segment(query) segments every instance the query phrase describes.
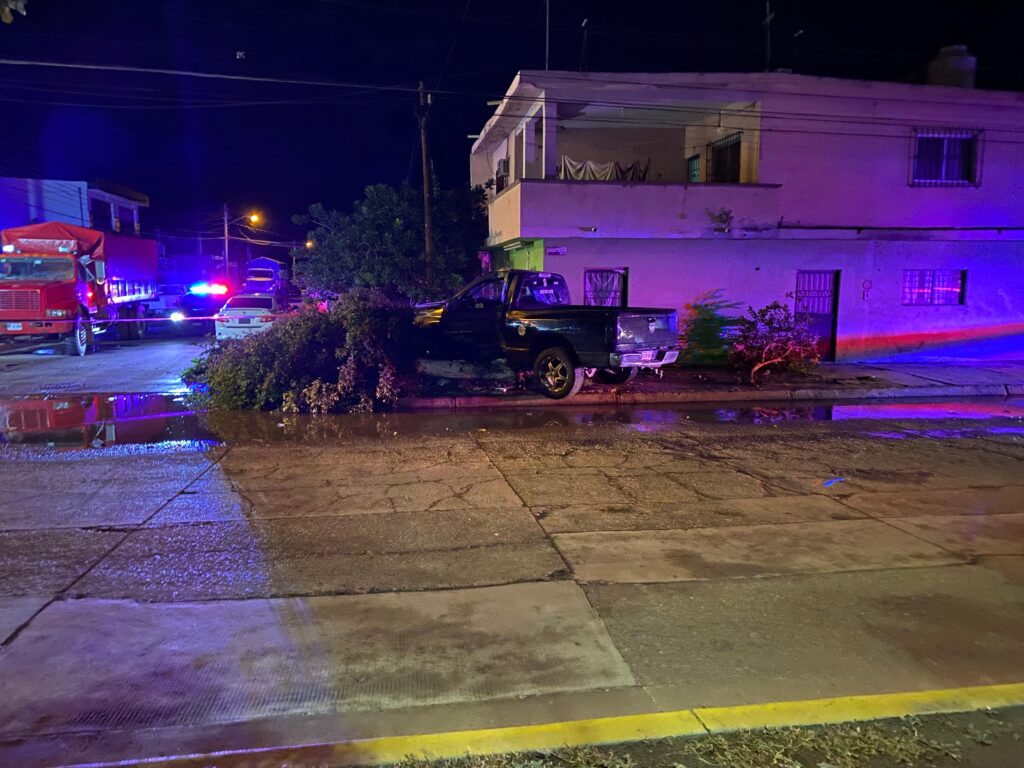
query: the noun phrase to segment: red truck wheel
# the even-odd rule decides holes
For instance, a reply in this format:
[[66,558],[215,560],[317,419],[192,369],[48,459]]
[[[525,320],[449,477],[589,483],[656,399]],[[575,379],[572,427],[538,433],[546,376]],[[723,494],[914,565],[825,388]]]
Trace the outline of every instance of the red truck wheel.
[[64,339],[64,349],[66,355],[73,356],[84,356],[88,350],[89,331],[88,326],[84,318],[79,314],[75,320],[73,330]]

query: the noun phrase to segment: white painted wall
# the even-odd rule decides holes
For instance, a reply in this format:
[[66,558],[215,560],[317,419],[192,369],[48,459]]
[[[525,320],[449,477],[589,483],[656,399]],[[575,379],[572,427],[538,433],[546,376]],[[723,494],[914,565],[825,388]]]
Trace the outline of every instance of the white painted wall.
[[[706,292],[725,288],[725,299],[759,307],[776,300],[787,301],[786,294],[794,291],[797,270],[840,270],[837,358],[843,360],[1024,359],[1024,241],[934,241],[822,240],[652,239],[566,238],[545,240],[545,249],[565,247],[565,255],[545,257],[545,269],[565,275],[576,300],[581,301],[585,268],[630,267],[630,304],[634,306],[672,307],[684,314],[684,306]],[[944,269],[967,269],[966,303],[962,306],[902,306],[902,270],[907,269]],[[871,288],[865,292],[864,281],[870,281]]]

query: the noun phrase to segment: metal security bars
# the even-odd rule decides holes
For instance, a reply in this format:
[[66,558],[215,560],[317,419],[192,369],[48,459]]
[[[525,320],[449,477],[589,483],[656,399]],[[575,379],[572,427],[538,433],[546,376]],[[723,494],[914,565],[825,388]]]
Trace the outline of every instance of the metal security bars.
[[902,304],[907,305],[960,305],[965,304],[966,270],[904,270],[903,275]]
[[919,129],[914,132],[911,183],[915,186],[941,186],[976,185],[980,182],[979,166],[980,131]]
[[590,269],[585,271],[584,278],[584,305],[622,307],[627,305],[627,269]]
[[741,133],[736,133],[708,144],[707,155],[707,181],[717,183],[739,183],[740,179]]

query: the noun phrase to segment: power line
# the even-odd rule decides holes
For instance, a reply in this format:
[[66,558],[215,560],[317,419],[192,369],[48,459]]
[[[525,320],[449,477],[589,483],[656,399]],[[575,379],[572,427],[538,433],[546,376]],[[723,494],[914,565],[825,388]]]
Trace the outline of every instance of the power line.
[[[309,80],[141,67],[11,59],[0,59],[0,65],[160,75],[206,79],[338,88],[355,88],[369,91],[415,93],[418,88],[404,85],[382,85],[343,81]],[[602,80],[576,73],[560,72],[537,73],[542,78],[559,79],[584,82],[591,84],[625,84],[667,89],[723,92],[731,90],[736,92],[777,96],[806,96],[855,100],[907,102],[906,98],[881,94],[810,93],[795,91],[783,91],[747,84],[737,86],[693,83],[672,83],[626,80],[612,76]],[[595,104],[641,108],[681,109],[677,106],[623,102],[604,102],[597,100],[551,99],[555,103],[577,104],[582,105]],[[437,88],[436,94],[490,98],[492,94]],[[1003,106],[986,103],[957,101],[951,104],[960,107],[982,107],[986,109]],[[915,98],[914,104],[930,103],[950,108],[951,101]],[[504,94],[499,97],[507,101],[525,101],[536,103],[537,99]],[[799,115],[831,118],[835,116],[825,113],[803,113]],[[789,77],[809,77],[798,75],[785,75]]]

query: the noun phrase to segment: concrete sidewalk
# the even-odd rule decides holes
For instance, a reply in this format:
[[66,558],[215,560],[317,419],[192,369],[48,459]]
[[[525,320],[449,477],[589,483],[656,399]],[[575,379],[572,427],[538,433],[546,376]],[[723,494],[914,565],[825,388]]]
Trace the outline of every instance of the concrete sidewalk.
[[[302,759],[244,756],[246,766],[322,766],[342,763],[308,744],[814,699],[1019,684],[1024,651],[1023,407],[1001,400],[984,420],[902,414],[864,422],[865,405],[850,419],[750,424],[661,419],[662,409],[650,420],[546,418],[530,425],[506,424],[516,412],[304,418],[261,416],[270,429],[246,440],[223,432],[224,446],[199,451],[180,445],[73,451],[27,446],[0,450],[0,454],[0,765],[77,765],[235,750],[295,748]],[[89,478],[87,495],[67,478]],[[323,426],[346,425],[333,438]]]
[[490,391],[454,391],[449,395],[408,398],[401,401],[400,407],[405,410],[435,410],[492,407],[599,405],[624,405],[700,402],[842,400],[855,399],[962,397],[1024,395],[1024,362],[954,363],[893,363],[879,364],[825,363],[806,376],[777,374],[758,387],[743,383],[732,369],[671,368],[661,377],[646,373],[629,385],[615,386],[588,383],[579,394],[566,401],[553,401],[538,394],[519,390],[501,391],[509,382],[497,382]]

